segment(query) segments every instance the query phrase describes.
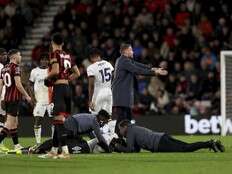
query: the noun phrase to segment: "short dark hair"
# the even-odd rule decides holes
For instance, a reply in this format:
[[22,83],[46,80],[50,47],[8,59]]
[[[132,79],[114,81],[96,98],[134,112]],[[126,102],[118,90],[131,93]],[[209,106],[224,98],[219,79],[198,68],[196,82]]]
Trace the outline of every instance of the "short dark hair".
[[89,57],[92,58],[90,57],[100,56],[101,58],[102,54],[101,50],[100,50],[96,48],[92,48],[89,53]]
[[130,125],[131,123],[131,121],[127,119],[122,120],[120,123],[119,121],[118,127],[121,128],[119,127],[124,127]]
[[49,54],[46,52],[42,52],[40,55],[40,60],[45,59],[49,59]]
[[120,52],[121,54],[124,50],[130,48],[128,47],[132,47],[132,45],[127,43],[122,43],[124,44],[121,44],[120,48]]
[[61,45],[65,42],[64,41],[62,34],[57,32],[58,33],[54,33],[52,36],[52,40],[55,44],[60,45]]
[[99,111],[97,115],[98,117],[101,116],[107,119],[111,118],[110,117],[109,113],[105,110],[103,110],[103,109]]
[[0,48],[0,55],[4,54],[2,53],[7,53],[6,49],[4,48]]
[[11,58],[11,56],[18,53],[20,51],[17,49],[11,49],[8,53],[8,57]]

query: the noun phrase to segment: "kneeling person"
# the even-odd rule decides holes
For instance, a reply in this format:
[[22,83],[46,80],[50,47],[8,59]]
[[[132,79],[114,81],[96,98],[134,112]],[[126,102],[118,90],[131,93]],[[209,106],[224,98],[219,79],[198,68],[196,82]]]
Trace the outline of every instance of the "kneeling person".
[[93,131],[98,141],[98,145],[100,145],[105,151],[106,152],[110,152],[110,150],[105,139],[102,135],[100,128],[100,124],[102,123],[103,124],[107,123],[109,118],[109,114],[106,111],[102,110],[97,114],[97,115],[85,113],[77,114],[69,117],[65,120],[64,125],[67,130],[72,132],[74,135],[74,136],[78,135],[92,133]]
[[216,141],[212,140],[204,142],[187,143],[176,139],[164,133],[154,132],[152,130],[132,124],[129,120],[124,120],[119,123],[120,134],[126,138],[126,146],[122,146],[122,145],[116,143],[114,146],[116,151],[129,153],[130,152],[138,152],[142,149],[144,149],[153,152],[193,152],[200,149],[204,149],[208,148],[213,150],[215,152],[219,151],[224,152],[224,147],[221,143],[220,141]]

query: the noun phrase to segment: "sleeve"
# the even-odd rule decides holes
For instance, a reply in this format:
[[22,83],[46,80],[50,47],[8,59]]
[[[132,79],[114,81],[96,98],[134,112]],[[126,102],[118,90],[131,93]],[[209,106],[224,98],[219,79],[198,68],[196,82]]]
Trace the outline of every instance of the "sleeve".
[[95,72],[94,74],[94,68],[93,70],[92,66],[89,66],[87,69],[87,76],[89,77],[90,76],[94,76]]
[[14,74],[12,75],[17,76],[21,76],[21,70],[19,66],[16,66],[14,70]]
[[124,146],[120,145],[116,148],[121,152],[130,153],[130,152],[134,152],[136,151],[135,148],[135,134],[134,136],[133,132],[131,132],[127,135],[126,142],[127,146]]
[[34,84],[35,80],[35,74],[34,76],[35,72],[34,74],[34,69],[33,69],[30,74],[29,81],[33,82]]
[[133,61],[133,63],[137,66],[142,68],[151,69],[152,67],[148,65],[140,63],[136,61]]
[[102,135],[101,132],[99,124],[96,119],[96,117],[93,121],[93,130],[99,142],[102,142],[106,143],[106,141]]
[[142,68],[142,67],[137,65],[132,61],[128,59],[125,58],[124,62],[122,64],[122,69],[124,69],[132,73],[139,75],[155,75],[155,73],[149,68]]

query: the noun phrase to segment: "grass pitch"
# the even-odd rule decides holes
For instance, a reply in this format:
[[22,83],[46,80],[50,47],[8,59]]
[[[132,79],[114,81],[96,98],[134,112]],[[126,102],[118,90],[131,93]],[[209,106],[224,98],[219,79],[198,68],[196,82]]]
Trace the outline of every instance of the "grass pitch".
[[[203,150],[191,153],[153,153],[145,152],[134,154],[119,154],[115,153],[111,154],[99,154],[77,155],[73,155],[70,160],[65,160],[41,159],[34,155],[27,156],[27,155],[0,155],[0,174],[66,174],[228,174],[232,173],[232,137],[230,136],[225,137],[205,136],[176,136],[180,139],[189,142],[205,140],[212,138],[218,138],[226,145],[226,153],[214,153],[207,150]],[[22,145],[26,146],[34,143],[34,138],[23,138],[20,140]],[[4,143],[9,147],[11,147],[11,140],[7,139]]]

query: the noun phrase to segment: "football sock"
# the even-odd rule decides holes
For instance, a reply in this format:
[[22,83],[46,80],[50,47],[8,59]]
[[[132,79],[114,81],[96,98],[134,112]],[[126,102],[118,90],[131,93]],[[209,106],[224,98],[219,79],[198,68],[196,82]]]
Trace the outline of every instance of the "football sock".
[[19,144],[18,137],[18,133],[17,129],[11,129],[10,132],[10,134],[12,138],[12,140],[14,144],[15,145]]
[[6,138],[8,133],[9,133],[9,130],[8,129],[4,127],[1,131],[0,134],[0,143]]
[[39,126],[34,126],[34,132],[37,145],[38,144],[42,143],[41,142],[41,125],[37,125]]

